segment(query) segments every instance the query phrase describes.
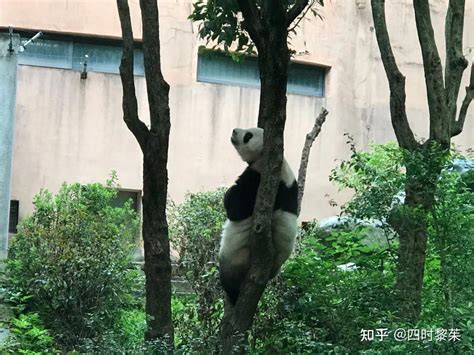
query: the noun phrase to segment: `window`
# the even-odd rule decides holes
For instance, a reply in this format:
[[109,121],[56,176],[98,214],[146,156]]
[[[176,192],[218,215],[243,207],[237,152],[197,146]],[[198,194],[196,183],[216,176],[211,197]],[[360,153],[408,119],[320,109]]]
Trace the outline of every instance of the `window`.
[[117,195],[115,199],[111,202],[112,207],[123,207],[127,201],[131,199],[133,204],[131,206],[138,214],[140,205],[139,203],[141,195],[141,192],[139,191],[123,190],[119,190]]
[[9,224],[9,233],[13,234],[17,233],[17,227],[19,219],[19,201],[17,200],[11,200],[10,203]]
[[[121,59],[122,49],[121,43],[117,41],[90,39],[80,37],[74,38],[69,37],[53,36],[46,34],[31,43],[19,54],[18,59],[19,64],[34,66],[38,66],[78,70],[82,70],[85,59],[85,55],[88,55],[87,70],[92,72],[115,73],[119,73],[119,67]],[[143,54],[142,49],[135,49],[134,56],[134,74],[144,76]],[[28,40],[32,35],[21,35],[21,42]]]
[[[239,63],[236,62],[226,55],[222,53],[215,52],[211,53],[199,54],[198,59],[197,80],[203,82],[250,87],[259,87],[260,83],[258,66],[256,58],[251,57],[247,57]],[[289,67],[287,93],[324,97],[325,76],[326,69],[318,66],[292,62]]]
[[[71,69],[71,62],[73,50],[72,42],[39,39],[31,43],[20,53],[18,58],[19,64],[33,65],[69,69]],[[28,38],[21,37],[22,42],[26,41]]]

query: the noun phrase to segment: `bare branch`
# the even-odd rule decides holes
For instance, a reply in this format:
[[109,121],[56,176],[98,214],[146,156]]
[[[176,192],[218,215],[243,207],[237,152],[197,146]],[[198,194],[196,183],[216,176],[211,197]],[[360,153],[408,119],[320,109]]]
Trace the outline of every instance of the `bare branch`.
[[301,209],[301,205],[304,192],[306,177],[307,168],[309,160],[309,156],[311,148],[315,140],[319,134],[329,112],[322,106],[320,114],[316,117],[314,125],[311,131],[306,135],[306,139],[304,145],[301,156],[300,165],[298,173],[298,204],[297,213],[299,216]]
[[297,19],[297,20],[290,28],[288,25],[288,32],[290,33],[296,30],[298,27],[300,23],[306,16],[309,11],[310,11],[316,0],[311,0],[311,2],[301,14]]
[[170,113],[168,102],[169,92],[170,87],[163,77],[161,67],[159,37],[159,30],[158,9],[157,0],[140,0],[140,4],[142,16],[143,40],[144,65],[146,80],[150,114],[151,132],[165,137],[170,125],[169,119]]
[[288,10],[287,15],[287,27],[289,27],[294,20],[300,15],[308,4],[309,0],[296,0],[295,4]]
[[407,118],[405,104],[406,100],[405,83],[405,78],[400,71],[398,67],[391,47],[390,40],[387,28],[385,12],[385,0],[371,0],[372,12],[376,36],[381,55],[382,60],[389,84],[390,90],[390,108],[392,125],[394,129],[397,140],[400,146],[406,149],[412,149],[418,145],[415,139]]
[[457,100],[463,73],[468,65],[467,61],[464,57],[462,50],[465,4],[465,0],[450,0],[445,22],[445,34],[446,54],[445,75],[446,97],[447,108],[450,121],[454,123],[456,119],[457,107]]
[[127,126],[138,142],[143,152],[145,151],[146,143],[149,135],[149,131],[145,124],[139,118],[137,101],[136,97],[133,70],[133,36],[129,8],[127,0],[117,0],[117,5],[121,26],[123,42],[123,49],[120,67],[120,73],[123,91],[123,96],[122,105],[124,114],[123,118]]
[[429,109],[430,117],[430,138],[440,143],[449,143],[450,124],[450,120],[445,119],[447,114],[446,109],[444,83],[441,61],[436,45],[433,28],[431,20],[429,4],[428,0],[414,0],[413,4],[414,6],[417,31],[422,54]]
[[451,134],[452,136],[456,136],[462,132],[467,114],[469,106],[471,102],[474,98],[474,62],[471,66],[470,80],[469,84],[466,88],[466,94],[464,99],[462,103],[459,115],[458,120],[453,123]]

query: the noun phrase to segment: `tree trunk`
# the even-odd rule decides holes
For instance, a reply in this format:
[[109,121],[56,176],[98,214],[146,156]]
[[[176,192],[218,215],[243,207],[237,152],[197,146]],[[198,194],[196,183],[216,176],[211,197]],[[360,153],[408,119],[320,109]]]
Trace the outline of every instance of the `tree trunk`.
[[[398,313],[401,319],[415,323],[419,318],[421,310],[423,280],[427,246],[428,230],[428,216],[433,207],[436,190],[436,185],[440,175],[443,164],[443,151],[433,153],[433,147],[425,146],[407,153],[405,165],[406,169],[405,200],[403,205],[391,213],[389,221],[392,226],[399,236],[399,242],[397,272],[396,288],[399,305]],[[438,158],[433,158],[436,154]]]
[[117,0],[117,4],[122,31],[123,43],[123,51],[120,69],[123,91],[123,119],[139,144],[143,154],[143,218],[142,233],[144,242],[146,287],[146,310],[148,327],[145,336],[145,340],[161,340],[167,351],[173,349],[173,328],[171,316],[171,271],[170,248],[166,215],[166,207],[168,176],[167,167],[170,127],[169,86],[162,76],[160,58],[159,25],[158,7],[156,0],[140,0],[142,20],[144,63],[150,118],[150,129],[139,119],[133,72],[133,36],[129,9],[127,0]]
[[169,349],[173,347],[173,327],[171,321],[171,273],[170,246],[168,236],[168,227],[166,218],[167,174],[166,159],[163,159],[163,154],[167,154],[167,149],[158,150],[161,145],[157,136],[149,139],[149,148],[145,154],[143,168],[143,222],[142,231],[144,243],[145,262],[144,267],[146,282],[146,314],[152,317],[148,321],[148,326],[145,335],[145,340],[154,340],[159,339],[163,340]]
[[[251,264],[250,270],[242,286],[238,300],[233,308],[226,298],[224,315],[221,325],[221,341],[224,354],[239,353],[245,353],[247,336],[257,310],[257,306],[268,282],[273,261],[273,242],[271,236],[271,223],[278,185],[281,177],[281,166],[283,159],[283,136],[286,117],[286,94],[288,66],[290,57],[287,43],[286,8],[282,3],[272,4],[266,2],[262,4],[262,17],[257,19],[255,23],[249,20],[248,25],[253,27],[248,28],[250,34],[258,32],[258,36],[252,38],[256,44],[258,51],[258,62],[260,74],[261,86],[258,126],[264,128],[263,168],[254,213]],[[242,11],[248,20],[250,11],[255,11],[256,7]],[[247,5],[240,1],[241,7]]]
[[[417,142],[408,122],[405,105],[405,78],[399,70],[392,50],[385,17],[385,0],[371,0],[372,14],[377,40],[390,89],[390,107],[392,124],[400,147],[406,149],[413,158],[422,157],[415,165],[407,158],[406,165],[405,204],[392,213],[389,222],[398,233],[400,240],[397,281],[396,286],[399,296],[399,315],[406,321],[417,321],[421,311],[421,296],[427,240],[427,218],[433,207],[436,184],[443,166],[443,159],[449,151],[451,138],[462,132],[468,108],[474,97],[474,66],[471,66],[471,77],[457,120],[456,116],[457,110],[456,105],[463,73],[468,64],[464,57],[462,44],[464,23],[465,0],[449,0],[448,9],[445,21],[445,38],[446,56],[444,77],[430,16],[429,0],[413,0],[417,32],[422,54],[429,111],[430,131],[429,138],[423,145]],[[441,149],[436,152],[436,143]]]

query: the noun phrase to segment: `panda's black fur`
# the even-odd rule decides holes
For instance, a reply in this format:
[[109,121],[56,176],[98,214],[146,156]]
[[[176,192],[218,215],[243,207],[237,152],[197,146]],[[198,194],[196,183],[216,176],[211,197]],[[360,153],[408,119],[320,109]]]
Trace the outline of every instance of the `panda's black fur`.
[[[225,194],[224,203],[227,215],[227,220],[224,226],[219,254],[220,274],[221,283],[231,303],[236,304],[240,291],[240,287],[250,267],[250,237],[252,229],[252,217],[255,205],[257,192],[260,182],[260,162],[263,146],[263,130],[259,128],[234,129],[231,140],[239,154],[249,165]],[[282,178],[280,182],[276,198],[272,223],[272,235],[275,247],[275,257],[271,277],[275,277],[281,266],[291,253],[296,235],[297,196],[298,192],[297,183],[288,164],[285,159],[282,166]]]
[[[232,221],[239,221],[251,217],[254,210],[256,200],[256,196],[260,182],[260,173],[248,166],[245,171],[239,176],[234,185],[227,190],[224,199],[224,206],[226,210],[227,218]],[[289,189],[282,181],[280,181],[275,203],[274,210],[280,210],[295,214],[297,213],[297,199],[298,189],[296,179]]]

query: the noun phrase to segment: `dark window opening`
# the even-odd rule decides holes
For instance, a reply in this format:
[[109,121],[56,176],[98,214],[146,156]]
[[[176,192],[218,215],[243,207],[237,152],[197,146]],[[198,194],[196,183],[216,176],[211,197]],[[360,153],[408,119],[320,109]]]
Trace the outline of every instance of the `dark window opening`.
[[17,200],[11,200],[10,203],[9,224],[9,233],[16,234],[17,232],[17,227],[19,220],[19,201]]
[[140,205],[139,203],[141,195],[141,191],[119,190],[116,197],[115,198],[111,203],[112,207],[123,207],[128,200],[132,201],[131,207],[133,208],[135,212],[140,213],[139,209]]

